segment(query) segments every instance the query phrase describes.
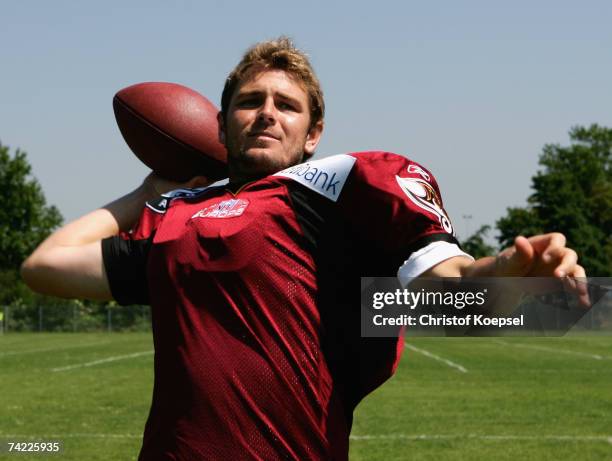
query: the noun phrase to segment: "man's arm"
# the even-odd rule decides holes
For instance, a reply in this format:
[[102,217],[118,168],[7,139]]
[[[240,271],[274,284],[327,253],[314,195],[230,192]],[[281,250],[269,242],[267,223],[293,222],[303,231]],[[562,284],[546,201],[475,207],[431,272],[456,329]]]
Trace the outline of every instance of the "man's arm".
[[577,262],[577,256],[575,251],[566,247],[566,240],[563,234],[557,233],[550,233],[527,238],[520,236],[516,238],[513,246],[504,250],[496,257],[486,257],[473,261],[466,257],[456,257],[448,259],[438,264],[422,274],[423,276],[442,277],[502,277],[506,276],[515,277],[531,276],[536,277],[562,277],[569,276],[575,278],[586,277],[585,271]]
[[116,235],[121,231],[130,229],[135,223],[146,201],[154,196],[145,183],[137,189],[102,208],[94,211],[62,227],[50,236],[26,259],[21,268],[22,278],[32,290],[49,295],[68,298],[83,298],[105,300],[112,299],[107,277],[104,268],[100,241],[107,237]]
[[[101,240],[131,229],[136,223],[146,201],[158,196],[160,192],[178,188],[180,184],[169,182],[151,174],[145,180],[137,189],[100,209],[94,211],[62,227],[50,236],[26,259],[21,268],[22,278],[32,290],[49,295],[67,298],[82,298],[104,300],[111,300],[112,296],[102,257]],[[190,187],[203,184],[203,178],[198,177],[181,186]]]
[[429,277],[552,277],[563,278],[569,289],[575,291],[584,307],[589,306],[589,299],[586,284],[576,282],[576,279],[585,279],[586,275],[584,268],[577,263],[577,253],[570,248],[566,247],[566,237],[560,233],[550,233],[527,238],[520,236],[516,238],[513,246],[502,251],[495,257],[486,257],[474,261],[466,257],[459,256],[447,259],[429,269],[420,276]]

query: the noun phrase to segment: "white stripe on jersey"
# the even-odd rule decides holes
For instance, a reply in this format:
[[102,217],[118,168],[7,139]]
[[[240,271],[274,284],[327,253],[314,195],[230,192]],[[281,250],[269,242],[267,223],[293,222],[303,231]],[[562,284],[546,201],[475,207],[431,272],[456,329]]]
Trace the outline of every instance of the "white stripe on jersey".
[[409,257],[399,269],[397,275],[401,285],[405,287],[411,279],[417,277],[429,269],[441,262],[456,256],[466,256],[474,260],[474,258],[460,249],[456,244],[443,241],[437,241],[431,243],[415,252]]

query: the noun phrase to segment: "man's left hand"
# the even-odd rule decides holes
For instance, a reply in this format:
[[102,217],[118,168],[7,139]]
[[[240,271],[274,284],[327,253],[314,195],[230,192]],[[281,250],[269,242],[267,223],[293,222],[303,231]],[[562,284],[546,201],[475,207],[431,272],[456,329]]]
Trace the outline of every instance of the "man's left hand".
[[586,273],[583,267],[577,263],[578,258],[576,252],[570,248],[566,247],[566,237],[560,233],[550,233],[526,238],[522,236],[516,237],[514,245],[500,252],[496,259],[495,275],[502,276],[521,277],[525,276],[536,277],[553,277],[562,278],[567,289],[578,296],[581,304],[586,307],[590,306],[586,281]]
[[570,248],[566,247],[566,237],[560,233],[550,233],[548,234],[538,235],[527,238],[520,236],[515,239],[514,245],[500,252],[496,259],[496,272],[500,276],[566,277],[587,277],[584,268],[577,264],[577,253]]

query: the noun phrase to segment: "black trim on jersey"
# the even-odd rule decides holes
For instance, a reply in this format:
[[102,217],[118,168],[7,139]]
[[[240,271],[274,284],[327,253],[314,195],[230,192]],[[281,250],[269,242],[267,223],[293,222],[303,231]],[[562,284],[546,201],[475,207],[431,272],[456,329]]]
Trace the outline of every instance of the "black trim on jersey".
[[102,239],[102,256],[112,296],[120,305],[143,304],[149,304],[149,294],[146,269],[148,256],[153,237],[141,240],[126,240],[118,236]]
[[359,272],[365,268],[375,274],[394,276],[404,258],[382,252],[376,243],[365,240],[359,229],[352,226],[338,210],[337,203],[297,182],[286,184],[294,212],[303,234],[303,240],[299,243],[313,256],[316,270],[317,290],[315,301],[321,318],[321,348],[334,380],[335,391],[342,399],[347,424],[350,429],[353,417],[352,411],[363,396],[362,392],[364,388],[370,393],[371,370],[365,368],[361,362],[364,357],[383,356],[396,348],[397,338],[360,338],[360,298],[359,277],[367,275]]
[[165,213],[168,207],[171,198],[162,195],[152,200],[146,202],[146,206],[156,212],[161,214]]
[[[334,379],[334,386],[343,403],[347,423],[350,429],[353,410],[362,398],[382,383],[382,379],[392,374],[390,369],[379,369],[378,374],[373,376],[372,370],[365,367],[363,363],[375,363],[378,357],[388,357],[394,355],[397,349],[397,338],[360,338],[360,294],[359,285],[361,277],[374,275],[378,276],[395,277],[399,268],[412,253],[435,241],[443,241],[459,244],[453,236],[444,232],[428,235],[396,250],[386,250],[383,242],[373,241],[358,228],[354,226],[340,210],[337,203],[297,182],[291,182],[286,185],[296,218],[304,238],[297,243],[313,256],[316,271],[317,289],[315,300],[321,319],[320,342],[325,359]],[[390,362],[384,366],[393,366]]]
[[177,199],[191,199],[195,197],[198,197],[204,193],[208,193],[210,190],[224,188],[224,185],[214,186],[209,186],[197,188],[176,189],[162,194],[151,200],[146,202],[146,206],[150,209],[158,213],[163,214],[166,212],[169,207],[172,200]]
[[326,220],[319,210],[325,212],[327,203],[318,196],[313,195],[311,191],[302,186],[296,187],[292,184],[287,187],[291,201],[293,204],[295,216],[302,230],[306,243],[309,247],[307,249],[311,254],[319,248],[319,242],[323,227],[328,219]]
[[438,233],[434,234],[431,234],[417,240],[409,245],[407,249],[407,253],[404,258],[407,259],[415,252],[434,242],[442,241],[457,245],[461,249],[462,249],[460,244],[456,238],[452,235],[447,233]]

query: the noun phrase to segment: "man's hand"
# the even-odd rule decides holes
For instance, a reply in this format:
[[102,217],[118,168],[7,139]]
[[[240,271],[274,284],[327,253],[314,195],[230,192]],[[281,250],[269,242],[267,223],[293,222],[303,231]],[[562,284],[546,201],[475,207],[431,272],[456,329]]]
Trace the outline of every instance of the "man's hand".
[[566,237],[560,233],[548,233],[527,238],[520,236],[515,239],[514,245],[500,252],[496,259],[495,276],[522,276],[545,277],[553,276],[562,278],[566,276],[584,278],[586,274],[584,268],[577,264],[577,253],[570,248],[566,247]]
[[513,246],[505,249],[499,253],[497,257],[487,257],[472,261],[465,257],[454,257],[444,261],[430,269],[421,275],[437,277],[554,277],[562,279],[567,289],[577,295],[581,304],[586,307],[590,306],[586,281],[586,274],[584,268],[577,263],[577,253],[570,248],[566,247],[566,237],[560,233],[549,233],[526,238],[522,236],[516,238]]
[[201,176],[196,176],[186,182],[175,182],[161,177],[152,171],[145,179],[141,187],[148,191],[148,195],[152,198],[169,191],[181,188],[194,188],[203,187],[208,185],[212,182],[207,177]]
[[560,233],[549,233],[526,238],[521,236],[517,237],[513,246],[505,249],[499,253],[497,257],[486,257],[473,261],[465,257],[454,257],[444,261],[430,269],[424,275],[443,277],[541,277],[555,277],[562,278],[567,276],[581,278],[586,277],[584,268],[577,264],[577,253],[570,248],[566,247],[566,237]]
[[496,259],[496,271],[498,276],[510,276],[553,277],[562,278],[566,289],[578,296],[580,304],[585,307],[590,307],[590,303],[586,281],[586,273],[583,267],[576,262],[578,258],[576,252],[570,248],[566,247],[566,237],[560,233],[548,233],[527,238],[520,236],[515,239],[514,245],[500,252]]

